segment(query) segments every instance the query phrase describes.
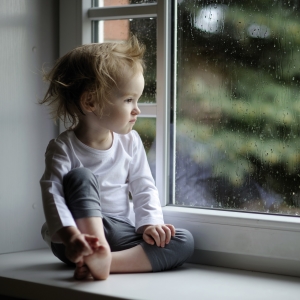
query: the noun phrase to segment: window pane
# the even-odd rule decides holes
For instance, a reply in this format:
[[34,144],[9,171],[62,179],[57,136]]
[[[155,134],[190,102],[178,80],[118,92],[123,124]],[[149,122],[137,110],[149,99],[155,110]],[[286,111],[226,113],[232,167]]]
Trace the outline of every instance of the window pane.
[[221,5],[213,1],[204,1],[178,0],[177,33],[177,99],[176,132],[176,173],[175,204],[190,206],[265,212],[298,215],[300,211],[300,30],[300,2],[296,0],[287,1],[261,0],[246,1],[236,0],[222,1]]
[[145,80],[145,88],[142,96],[139,101],[141,103],[156,103],[156,18],[148,18],[146,19],[133,19],[98,21],[93,21],[93,41],[101,43],[104,42],[115,42],[127,40],[130,36],[130,34],[136,35],[141,43],[143,43],[146,47],[145,58],[146,69],[144,74]]
[[92,7],[102,7],[115,6],[119,6],[135,4],[142,4],[155,3],[158,1],[152,0],[93,0],[93,4]]
[[139,134],[143,142],[147,155],[147,156],[152,173],[152,174],[155,179],[155,169],[156,149],[155,145],[156,131],[156,119],[154,118],[147,118],[139,117],[134,127],[134,131],[135,129]]

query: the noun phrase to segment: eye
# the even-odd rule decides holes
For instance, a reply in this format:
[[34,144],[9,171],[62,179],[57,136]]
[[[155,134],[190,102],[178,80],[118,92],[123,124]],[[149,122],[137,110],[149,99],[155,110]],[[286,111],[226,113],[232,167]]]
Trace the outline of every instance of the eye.
[[125,102],[130,103],[132,102],[132,99],[130,98],[128,99],[126,99]]

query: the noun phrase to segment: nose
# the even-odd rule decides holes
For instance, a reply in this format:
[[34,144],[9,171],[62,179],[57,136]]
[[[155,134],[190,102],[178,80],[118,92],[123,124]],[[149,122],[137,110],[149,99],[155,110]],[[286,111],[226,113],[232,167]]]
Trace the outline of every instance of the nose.
[[141,112],[138,106],[139,105],[136,105],[132,112],[133,115],[139,115]]

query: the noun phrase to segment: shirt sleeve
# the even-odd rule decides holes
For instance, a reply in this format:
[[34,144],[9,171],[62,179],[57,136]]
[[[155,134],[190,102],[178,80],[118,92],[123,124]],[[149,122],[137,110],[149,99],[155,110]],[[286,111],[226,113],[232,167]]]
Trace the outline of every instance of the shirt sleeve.
[[133,202],[133,207],[135,214],[135,225],[137,232],[140,227],[146,225],[153,225],[164,224],[164,221],[161,206],[159,199],[158,191],[155,185],[150,169],[147,159],[144,147],[140,138],[136,131],[132,131],[133,139],[133,156],[132,160],[130,164],[129,177],[129,189],[131,193]]
[[45,218],[48,226],[49,234],[53,242],[61,242],[56,232],[63,227],[70,226],[77,226],[66,204],[64,196],[63,185],[63,176],[71,170],[71,163],[67,147],[64,143],[58,140],[51,140],[48,146],[45,155],[45,171],[40,181]]

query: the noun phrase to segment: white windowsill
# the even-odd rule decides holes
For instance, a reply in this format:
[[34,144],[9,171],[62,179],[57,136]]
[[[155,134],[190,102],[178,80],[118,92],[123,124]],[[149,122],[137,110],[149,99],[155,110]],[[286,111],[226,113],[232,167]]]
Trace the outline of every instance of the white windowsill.
[[300,287],[300,278],[221,268],[199,265],[187,264],[175,270],[158,273],[134,274],[112,274],[106,281],[98,282],[89,280],[81,282],[72,279],[72,269],[59,262],[48,249],[42,249],[24,252],[5,254],[0,255],[0,297],[4,295],[29,299],[70,299],[74,300],[81,299],[140,299],[170,300],[195,299],[208,300],[215,299],[230,300],[241,299],[246,300],[250,299],[279,300],[285,299],[294,300],[299,299]]
[[177,227],[187,229],[193,234],[195,241],[195,253],[190,262],[217,266],[286,275],[295,276],[300,276],[300,238],[299,234],[300,230],[300,218],[294,217],[226,211],[167,206],[163,208],[165,222],[173,224]]
[[242,226],[275,229],[294,231],[300,232],[300,218],[297,216],[287,216],[267,214],[246,212],[240,212],[227,210],[207,209],[172,206],[171,205],[163,207],[164,215],[167,216],[176,216],[176,218],[187,219],[187,218],[192,221],[200,221],[204,223],[225,224],[227,225]]

